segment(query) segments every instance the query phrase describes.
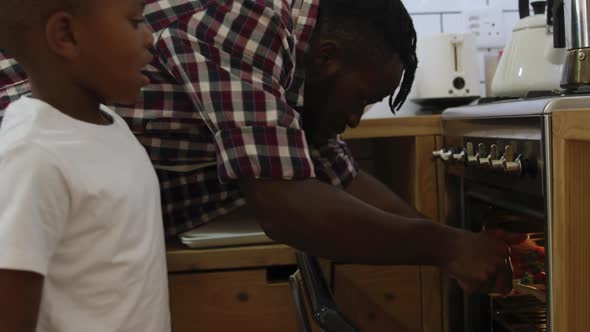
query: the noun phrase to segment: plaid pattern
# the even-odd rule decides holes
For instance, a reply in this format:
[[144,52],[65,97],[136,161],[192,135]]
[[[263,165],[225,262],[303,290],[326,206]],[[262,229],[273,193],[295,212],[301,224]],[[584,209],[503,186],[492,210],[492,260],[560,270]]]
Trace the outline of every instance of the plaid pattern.
[[[188,230],[244,205],[245,201],[234,180],[243,177],[286,179],[301,179],[315,177],[339,187],[347,186],[357,173],[357,167],[344,143],[337,139],[322,147],[308,146],[301,124],[301,116],[294,108],[303,104],[303,90],[304,74],[301,62],[317,17],[319,0],[159,0],[147,1],[145,16],[155,35],[155,59],[145,72],[152,83],[143,89],[141,98],[135,106],[116,105],[115,109],[128,123],[131,129],[149,154],[159,176],[166,232],[171,236]],[[0,98],[14,99],[12,94],[0,86]]]
[[0,49],[0,121],[8,104],[19,98],[20,96],[29,92],[30,91],[30,87],[22,68],[17,62],[6,56]]

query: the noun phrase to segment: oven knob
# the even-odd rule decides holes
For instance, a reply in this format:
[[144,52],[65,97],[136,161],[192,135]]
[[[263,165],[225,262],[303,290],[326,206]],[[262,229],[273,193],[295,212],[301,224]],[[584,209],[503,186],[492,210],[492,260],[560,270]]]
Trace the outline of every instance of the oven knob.
[[443,149],[435,151],[432,152],[433,159],[434,158],[436,159],[441,157],[441,154],[445,152],[445,150]]
[[432,154],[434,158],[439,158],[443,160],[444,161],[448,161],[451,157],[453,154],[453,153],[452,149],[451,149],[447,151],[443,148],[443,149],[437,151],[433,151]]
[[470,141],[466,145],[466,152],[467,156],[466,157],[466,161],[468,165],[477,165],[478,161],[478,156],[474,154],[474,150],[473,145]]
[[500,158],[499,157],[498,147],[496,144],[492,144],[491,147],[490,155],[489,156],[490,164],[493,170],[502,170],[503,168],[504,157]]
[[521,175],[522,173],[522,166],[521,159],[520,157],[516,158],[516,161],[514,158],[514,154],[513,150],[511,146],[506,146],[505,148],[505,152],[503,158],[503,166],[506,173],[516,175]]
[[458,162],[465,162],[466,158],[466,153],[464,149],[457,153],[453,154],[452,156],[453,160],[457,161]]
[[478,160],[479,166],[484,167],[489,167],[490,165],[490,156],[486,154],[485,148],[485,144],[481,143],[478,146]]

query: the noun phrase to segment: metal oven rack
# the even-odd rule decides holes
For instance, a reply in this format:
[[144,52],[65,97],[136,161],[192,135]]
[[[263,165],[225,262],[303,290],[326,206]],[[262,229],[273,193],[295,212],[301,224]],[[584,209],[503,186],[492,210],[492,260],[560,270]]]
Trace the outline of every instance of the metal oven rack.
[[547,317],[547,309],[546,304],[529,294],[517,295],[502,298],[499,297],[491,299],[493,308],[492,314],[495,328],[494,331],[503,332],[546,332],[548,324]]

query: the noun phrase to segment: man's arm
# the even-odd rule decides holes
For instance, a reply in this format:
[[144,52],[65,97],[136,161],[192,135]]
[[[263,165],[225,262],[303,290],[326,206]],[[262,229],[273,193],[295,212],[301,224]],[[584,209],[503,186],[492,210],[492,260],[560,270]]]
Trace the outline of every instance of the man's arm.
[[381,264],[436,265],[448,271],[450,275],[462,281],[468,291],[479,291],[488,290],[497,272],[506,267],[504,259],[508,256],[508,249],[505,242],[511,239],[491,236],[489,234],[468,232],[423,219],[414,219],[391,214],[370,205],[337,188],[312,179],[298,181],[242,179],[240,185],[250,205],[260,218],[263,229],[272,238],[314,255],[348,263]]
[[370,205],[390,213],[410,218],[425,218],[417,210],[408,204],[381,182],[369,174],[361,170],[356,177],[346,189],[349,194]]
[[43,277],[35,273],[20,271],[4,270],[0,270],[0,302],[0,331],[29,332],[34,332],[36,327],[41,297],[43,282]]

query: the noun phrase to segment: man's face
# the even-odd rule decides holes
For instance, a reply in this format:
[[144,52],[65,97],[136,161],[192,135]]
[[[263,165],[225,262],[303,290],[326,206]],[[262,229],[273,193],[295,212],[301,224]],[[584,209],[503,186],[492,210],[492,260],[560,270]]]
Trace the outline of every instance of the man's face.
[[341,133],[348,127],[353,128],[358,125],[363,114],[368,105],[376,103],[391,95],[399,86],[403,73],[403,66],[398,56],[394,56],[388,63],[347,64],[343,63],[339,70],[321,79],[314,79],[314,75],[305,81],[305,101],[303,117],[303,126],[310,141],[315,144],[321,144]]
[[100,97],[110,102],[131,103],[135,101],[139,94],[140,88],[148,83],[146,77],[140,72],[153,58],[149,50],[153,42],[152,33],[144,22],[143,11],[144,3],[140,0],[102,0],[97,2],[94,12],[87,13],[80,16],[78,33],[81,53],[77,65],[77,72],[79,80],[91,91],[95,91]]

